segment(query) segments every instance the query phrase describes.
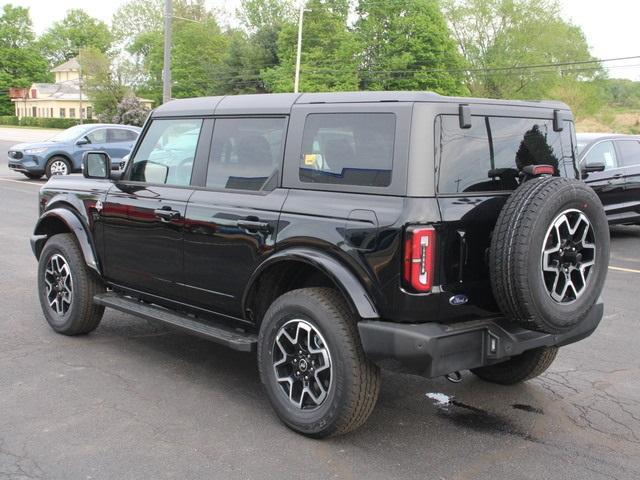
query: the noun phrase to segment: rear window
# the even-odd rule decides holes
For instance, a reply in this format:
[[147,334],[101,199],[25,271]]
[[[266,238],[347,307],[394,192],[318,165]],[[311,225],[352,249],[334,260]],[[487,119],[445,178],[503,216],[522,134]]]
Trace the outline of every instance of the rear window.
[[453,193],[494,192],[514,190],[519,184],[519,170],[528,165],[553,165],[563,176],[565,172],[565,164],[562,145],[564,132],[568,144],[567,151],[572,163],[573,159],[569,128],[565,128],[563,132],[553,132],[552,120],[480,116],[474,116],[471,129],[460,129],[458,115],[440,115],[440,165],[438,177],[438,192],[443,193]]
[[362,186],[387,187],[391,182],[396,118],[394,113],[350,113],[346,114],[309,114],[305,123],[299,171],[299,177],[302,182]]
[[640,142],[633,140],[618,140],[617,143],[621,154],[622,166],[631,166],[640,165]]

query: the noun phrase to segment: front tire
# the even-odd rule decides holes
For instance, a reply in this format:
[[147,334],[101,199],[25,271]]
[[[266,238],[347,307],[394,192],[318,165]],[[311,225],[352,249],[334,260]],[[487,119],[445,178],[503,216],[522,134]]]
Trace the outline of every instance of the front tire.
[[45,169],[45,173],[48,180],[55,175],[69,175],[71,172],[71,166],[68,160],[63,157],[59,156],[55,156],[48,160]]
[[558,351],[558,347],[542,347],[526,351],[505,362],[470,370],[478,377],[488,382],[504,385],[511,385],[523,382],[539,376],[546,371],[555,359]]
[[93,301],[94,295],[104,291],[104,286],[88,268],[72,234],[59,234],[53,236],[45,245],[40,255],[38,267],[38,288],[39,298],[45,318],[53,330],[64,335],[75,335],[86,334],[97,328],[104,312],[104,307],[95,305]]
[[359,427],[367,420],[377,401],[380,383],[380,373],[378,367],[366,358],[361,345],[357,329],[357,319],[338,292],[328,288],[305,288],[286,293],[277,299],[266,312],[261,327],[258,342],[258,363],[261,380],[271,404],[279,418],[290,428],[302,434],[316,438],[320,438],[347,433]]

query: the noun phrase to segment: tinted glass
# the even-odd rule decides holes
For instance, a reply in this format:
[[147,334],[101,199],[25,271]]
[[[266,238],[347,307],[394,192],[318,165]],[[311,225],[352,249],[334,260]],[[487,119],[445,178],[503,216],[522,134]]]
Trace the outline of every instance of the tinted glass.
[[471,129],[460,129],[458,116],[442,115],[441,120],[440,138],[441,154],[438,187],[439,192],[444,193],[504,191],[516,189],[520,182],[519,173],[526,165],[552,165],[563,175],[565,170],[560,163],[562,159],[562,140],[560,134],[553,131],[552,121],[522,118],[483,117],[474,116]]
[[631,166],[640,165],[640,142],[633,140],[620,140],[616,142],[620,151],[621,157],[620,159],[622,166]]
[[370,113],[366,114],[312,114],[307,117],[303,134],[302,155],[300,160],[299,177],[302,182],[348,185],[386,187],[391,184],[395,130],[395,115],[391,113]]
[[134,141],[137,137],[136,132],[126,129],[108,129],[108,138],[110,143],[127,142]]
[[613,141],[605,141],[600,143],[599,143],[592,147],[586,156],[584,162],[586,164],[592,164],[601,163],[605,165],[605,169],[607,170],[618,167],[617,157],[614,146]]
[[235,119],[216,119],[208,168],[206,186],[212,188],[250,190],[256,191],[269,188],[275,183],[283,155],[283,143],[286,126],[286,118],[237,118]]
[[97,129],[87,134],[87,138],[88,138],[91,144],[99,144],[106,143],[107,139],[107,130],[105,129]]
[[189,185],[199,136],[202,125],[202,119],[162,119],[154,121],[148,129],[132,161],[133,165],[131,169],[130,180],[144,182],[183,186]]

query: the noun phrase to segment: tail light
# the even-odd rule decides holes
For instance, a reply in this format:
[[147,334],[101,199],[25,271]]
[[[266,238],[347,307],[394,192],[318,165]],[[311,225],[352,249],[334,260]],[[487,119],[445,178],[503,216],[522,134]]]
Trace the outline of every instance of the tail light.
[[426,292],[430,291],[433,285],[433,280],[435,265],[436,231],[431,227],[409,227],[406,231],[404,247],[403,270],[403,277],[405,286],[417,292]]

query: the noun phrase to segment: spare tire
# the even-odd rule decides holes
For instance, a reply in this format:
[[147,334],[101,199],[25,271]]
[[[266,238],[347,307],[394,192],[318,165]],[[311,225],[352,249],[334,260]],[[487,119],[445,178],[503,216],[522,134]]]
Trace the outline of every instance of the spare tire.
[[601,202],[593,190],[581,181],[557,177],[542,177],[526,181],[510,196],[500,213],[491,240],[489,264],[493,293],[500,309],[511,320],[528,329],[551,333],[565,332],[577,326],[598,299],[604,284],[609,262],[609,232],[607,219]]

